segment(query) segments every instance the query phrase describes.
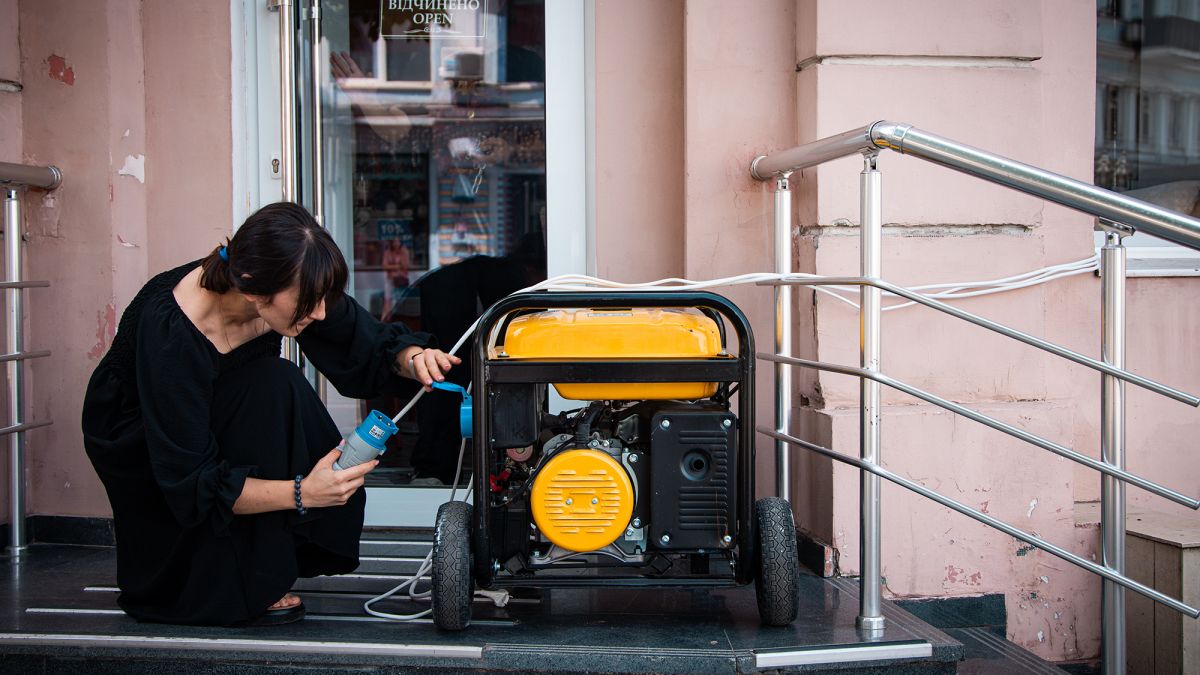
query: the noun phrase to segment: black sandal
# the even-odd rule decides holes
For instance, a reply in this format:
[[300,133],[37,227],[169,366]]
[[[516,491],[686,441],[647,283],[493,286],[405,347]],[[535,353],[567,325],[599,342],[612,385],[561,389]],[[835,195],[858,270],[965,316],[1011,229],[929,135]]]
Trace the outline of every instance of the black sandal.
[[259,616],[238,624],[238,627],[263,627],[283,625],[293,623],[301,620],[307,615],[303,602],[294,606],[285,608],[269,609]]

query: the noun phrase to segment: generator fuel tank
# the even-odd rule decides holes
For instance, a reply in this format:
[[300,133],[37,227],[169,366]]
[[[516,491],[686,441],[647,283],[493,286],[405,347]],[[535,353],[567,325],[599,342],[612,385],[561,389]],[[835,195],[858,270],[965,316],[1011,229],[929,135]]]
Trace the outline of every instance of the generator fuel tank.
[[[720,332],[714,320],[706,316],[681,310],[657,308],[622,308],[618,309],[558,309],[523,315],[512,320],[505,331],[503,354],[510,359],[567,361],[574,360],[647,360],[647,367],[660,360],[710,358],[724,355]],[[573,400],[689,400],[709,397],[716,392],[716,382],[669,382],[665,383],[553,383],[562,398]]]

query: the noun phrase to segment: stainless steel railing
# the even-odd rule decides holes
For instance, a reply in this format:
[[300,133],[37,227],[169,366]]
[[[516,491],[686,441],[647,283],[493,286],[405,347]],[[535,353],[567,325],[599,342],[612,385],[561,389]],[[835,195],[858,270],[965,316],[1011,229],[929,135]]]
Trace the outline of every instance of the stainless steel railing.
[[0,434],[9,436],[10,488],[9,492],[10,512],[9,553],[15,561],[26,549],[28,542],[26,526],[24,449],[26,431],[51,424],[49,420],[30,422],[26,420],[25,376],[24,360],[49,356],[50,351],[24,351],[24,312],[23,289],[50,286],[46,281],[24,281],[23,274],[22,245],[23,241],[20,192],[25,187],[53,189],[61,185],[62,173],[57,167],[46,167],[0,162],[0,184],[5,193],[3,232],[5,243],[5,280],[0,286],[5,291],[7,352],[0,356],[0,362],[6,363],[9,424],[0,429]]
[[1134,485],[1154,494],[1192,509],[1200,509],[1200,501],[1181,493],[1082,454],[1059,444],[942,398],[879,372],[869,370],[759,352],[758,357],[765,360],[865,378],[900,391],[1009,435],[1115,478]]
[[1180,601],[1113,571],[1108,567],[1097,565],[1079,556],[986,514],[943,496],[915,482],[899,476],[876,464],[841,454],[823,447],[786,434],[780,434],[768,428],[759,426],[758,432],[810,450],[822,455],[857,467],[874,475],[879,476],[1012,536],[1122,586],[1129,588],[1178,611],[1195,618],[1200,611]]
[[791,149],[756,158],[751,165],[751,175],[760,181],[783,176],[797,170],[849,155],[887,149],[918,157],[967,174],[1002,185],[1195,249],[1200,249],[1200,221],[1174,211],[1026,164],[899,123],[878,120],[867,126]]
[[[880,478],[884,478],[1103,577],[1103,661],[1106,673],[1123,672],[1125,661],[1123,588],[1129,588],[1196,619],[1199,610],[1124,576],[1125,488],[1126,482],[1196,510],[1200,501],[1125,471],[1124,386],[1125,381],[1193,406],[1200,406],[1200,398],[1124,370],[1125,237],[1137,230],[1200,250],[1200,220],[914,128],[907,124],[879,121],[861,128],[754,159],[749,170],[756,180],[775,179],[776,268],[780,272],[791,272],[791,209],[789,179],[791,172],[860,152],[865,158],[860,178],[861,244],[861,277],[831,278],[784,278],[776,283],[776,354],[758,355],[776,364],[776,429],[761,427],[757,431],[775,439],[778,456],[785,459],[788,445],[795,445],[862,469],[860,521],[860,609],[857,623],[865,632],[882,630],[880,562]],[[881,150],[898,151],[1096,216],[1105,237],[1100,266],[1102,282],[1102,360],[1096,360],[881,280],[882,219],[881,177],[876,160]],[[1097,565],[1048,542],[891,473],[880,466],[880,384],[894,388],[1102,472],[1101,518],[1103,565]],[[889,377],[879,371],[881,294],[884,290],[1102,372],[1101,462],[1092,458]],[[858,285],[860,289],[860,368],[792,358],[787,351],[790,333],[780,330],[778,323],[791,324],[790,296],[778,290],[791,285]],[[793,365],[841,373],[860,378],[860,456],[856,459],[790,436],[790,381],[785,369]],[[790,483],[789,465],[782,458],[777,467],[781,497]]]
[[4,162],[0,162],[0,186],[11,188],[23,186],[34,187],[49,190],[53,190],[61,184],[62,176],[61,171],[55,166],[39,166]]

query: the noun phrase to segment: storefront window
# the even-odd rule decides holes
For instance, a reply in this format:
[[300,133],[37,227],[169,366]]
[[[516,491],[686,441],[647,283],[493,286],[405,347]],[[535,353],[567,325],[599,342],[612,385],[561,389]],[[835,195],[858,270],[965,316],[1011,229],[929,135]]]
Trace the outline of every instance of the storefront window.
[[1119,191],[1134,191],[1143,197],[1151,187],[1155,199],[1185,212],[1200,208],[1196,203],[1200,181],[1200,0],[1098,0],[1097,114],[1095,160],[1095,183]]
[[[545,278],[546,160],[545,103],[545,9],[543,0],[489,0],[445,4],[457,10],[443,13],[435,3],[352,0],[334,3],[340,11],[326,10],[326,31],[336,100],[327,141],[333,196],[331,230],[352,222],[352,231],[337,234],[353,267],[352,290],[357,300],[382,320],[433,333],[441,347],[448,350],[484,309],[505,295]],[[458,445],[456,396],[437,392],[426,395],[416,412],[402,420],[401,431],[383,463],[404,481],[412,476],[450,481]],[[371,407],[397,412],[404,400],[362,401],[358,414]],[[450,378],[464,385],[470,381],[466,363]],[[419,13],[430,5],[440,11]],[[469,363],[469,349],[460,354]]]

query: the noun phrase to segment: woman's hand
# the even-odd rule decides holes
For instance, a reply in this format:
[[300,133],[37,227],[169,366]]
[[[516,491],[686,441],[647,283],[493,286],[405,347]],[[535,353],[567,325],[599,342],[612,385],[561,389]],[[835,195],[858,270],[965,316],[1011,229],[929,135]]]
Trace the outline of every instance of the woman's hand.
[[399,372],[405,376],[418,381],[424,386],[425,391],[430,391],[434,381],[440,382],[445,380],[444,373],[449,372],[454,365],[458,365],[462,363],[460,358],[437,349],[412,346],[400,351],[397,355],[397,360],[400,366]]
[[301,501],[306,508],[314,508],[344,505],[357,490],[363,486],[365,475],[378,466],[379,460],[372,460],[336,472],[332,465],[341,455],[341,450],[336,448],[321,459],[301,482]]

